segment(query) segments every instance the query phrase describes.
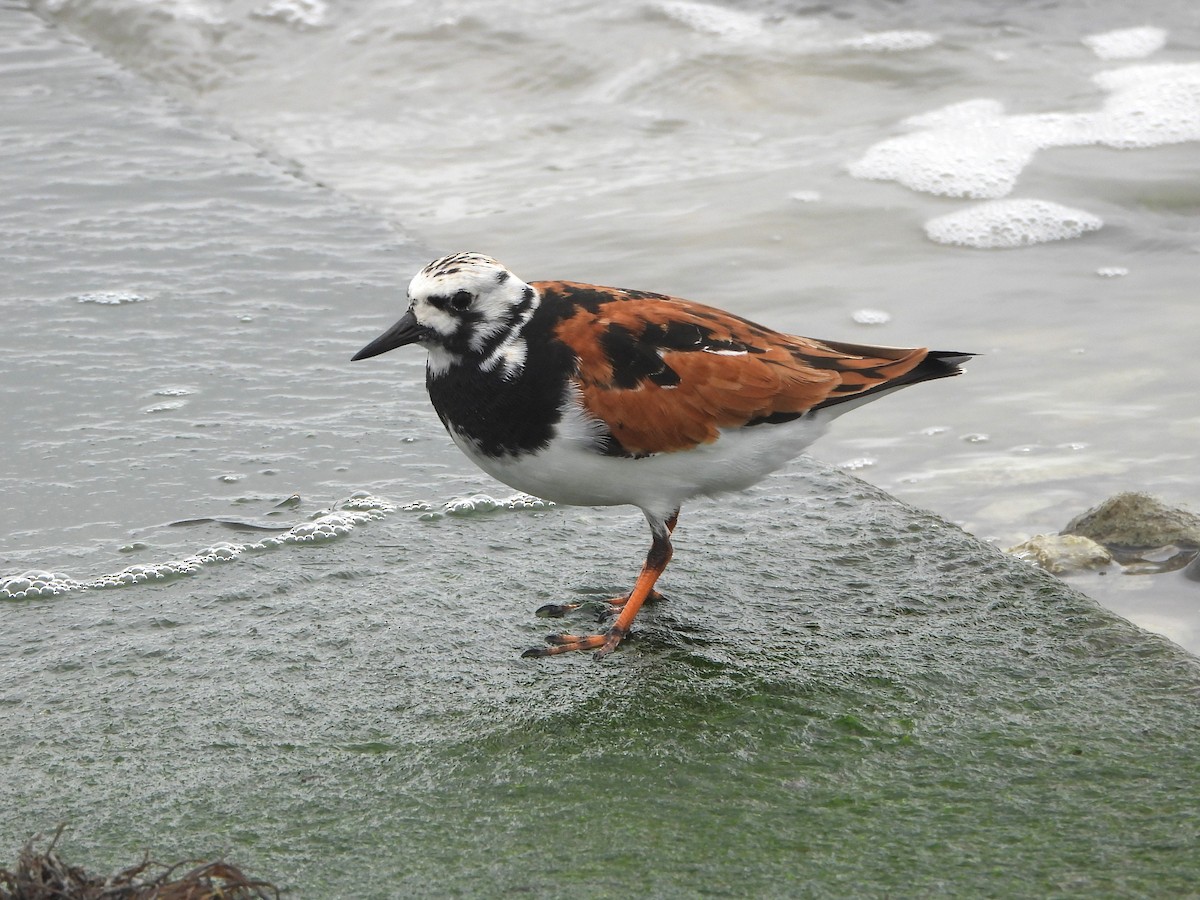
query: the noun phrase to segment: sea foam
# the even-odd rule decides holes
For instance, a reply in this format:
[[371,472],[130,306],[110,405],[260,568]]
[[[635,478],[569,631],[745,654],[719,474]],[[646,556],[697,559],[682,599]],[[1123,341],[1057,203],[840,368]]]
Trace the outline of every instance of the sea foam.
[[1008,115],[1000,101],[984,98],[964,101],[904,120],[901,124],[909,132],[875,144],[848,167],[852,176],[872,180],[894,180],[912,189],[941,196],[975,199],[997,199],[1011,193],[1019,176],[1039,150],[1054,147],[1097,145],[1128,149],[1200,140],[1200,63],[1133,66],[1099,73],[1092,81],[1108,95],[1097,111]]

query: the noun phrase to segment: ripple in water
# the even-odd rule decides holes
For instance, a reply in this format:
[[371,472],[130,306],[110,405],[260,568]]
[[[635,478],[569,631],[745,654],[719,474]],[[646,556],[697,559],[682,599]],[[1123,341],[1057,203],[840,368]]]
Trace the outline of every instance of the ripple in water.
[[[0,578],[0,601],[51,597],[73,592],[121,587],[150,582],[160,582],[197,573],[207,566],[232,562],[248,554],[260,553],[292,545],[320,543],[342,538],[359,526],[383,518],[398,507],[366,492],[359,492],[308,521],[288,528],[284,533],[245,543],[217,542],[185,557],[161,563],[134,564],[115,572],[84,580],[63,573],[34,569]],[[414,501],[399,507],[400,511],[421,513],[420,521],[433,521],[447,516],[462,517],[501,511],[541,510],[555,506],[554,502],[519,493],[499,499],[483,494],[451,499],[436,510],[428,501]],[[202,518],[172,524],[185,525],[217,520]],[[135,547],[122,547],[122,552],[131,552]]]
[[332,510],[320,514],[310,521],[295,525],[284,533],[248,543],[218,542],[183,558],[160,563],[134,564],[114,573],[106,574],[87,580],[78,580],[66,574],[40,570],[32,570],[0,580],[0,599],[14,600],[55,596],[71,592],[121,587],[147,582],[157,582],[194,574],[207,566],[231,562],[247,554],[264,552],[290,545],[318,543],[337,539],[347,535],[360,525],[383,518],[395,509],[390,503],[361,491],[341,502]]

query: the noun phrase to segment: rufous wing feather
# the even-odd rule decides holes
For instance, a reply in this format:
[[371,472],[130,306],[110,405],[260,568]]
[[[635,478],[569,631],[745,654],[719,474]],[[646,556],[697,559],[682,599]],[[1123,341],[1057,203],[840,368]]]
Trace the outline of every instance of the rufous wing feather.
[[899,349],[821,341],[783,334],[717,309],[667,296],[563,282],[538,282],[532,285],[545,295],[574,303],[574,310],[557,324],[555,336],[572,349],[578,361],[575,378],[585,410],[605,423],[616,440],[630,453],[645,454],[683,450],[717,439],[721,429],[791,420],[822,406],[835,404],[904,380],[929,355],[926,349]]

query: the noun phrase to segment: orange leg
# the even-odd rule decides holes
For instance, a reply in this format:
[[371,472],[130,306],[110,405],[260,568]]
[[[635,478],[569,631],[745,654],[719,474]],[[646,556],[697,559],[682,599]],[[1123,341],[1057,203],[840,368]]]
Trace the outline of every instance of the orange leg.
[[634,587],[627,596],[610,602],[622,609],[613,625],[603,634],[580,636],[565,634],[551,634],[546,640],[549,646],[528,649],[522,657],[542,657],[583,650],[594,650],[595,659],[601,659],[613,651],[629,631],[636,616],[644,602],[654,593],[654,585],[672,558],[673,548],[670,539],[678,519],[678,510],[665,521],[646,514],[652,530],[652,545]]

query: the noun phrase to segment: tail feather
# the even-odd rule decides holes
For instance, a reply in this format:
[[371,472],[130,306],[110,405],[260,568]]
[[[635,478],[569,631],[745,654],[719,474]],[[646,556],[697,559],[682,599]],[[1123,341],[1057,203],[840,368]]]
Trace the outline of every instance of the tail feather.
[[913,384],[963,374],[963,369],[959,366],[978,354],[953,351],[929,351],[924,359],[916,366],[902,375],[855,394],[844,396],[832,396],[815,409],[827,409],[831,407],[843,407],[836,410],[839,414],[881,395]]

